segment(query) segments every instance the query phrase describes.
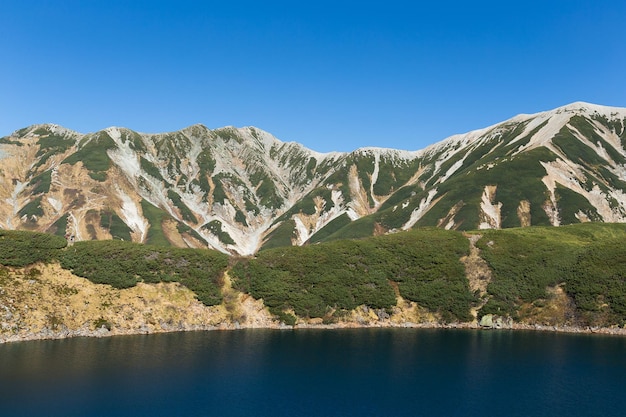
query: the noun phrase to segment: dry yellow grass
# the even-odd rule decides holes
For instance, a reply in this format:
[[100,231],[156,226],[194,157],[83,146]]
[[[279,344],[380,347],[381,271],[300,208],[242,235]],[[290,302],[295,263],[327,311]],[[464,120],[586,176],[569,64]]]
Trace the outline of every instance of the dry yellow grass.
[[56,264],[48,265],[37,265],[23,269],[10,269],[0,281],[0,340],[18,340],[79,335],[107,335],[162,332],[166,331],[242,327],[270,327],[276,324],[261,302],[231,289],[229,284],[225,291],[229,303],[210,307],[204,305],[197,300],[193,292],[177,283],[139,284],[132,288],[119,290],[107,285],[97,284],[73,275]]

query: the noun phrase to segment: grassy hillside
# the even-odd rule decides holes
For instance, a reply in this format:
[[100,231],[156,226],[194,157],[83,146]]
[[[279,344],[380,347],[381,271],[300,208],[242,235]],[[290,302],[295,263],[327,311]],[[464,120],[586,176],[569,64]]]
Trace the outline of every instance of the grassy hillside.
[[442,315],[445,320],[469,320],[470,305],[473,299],[459,258],[468,252],[468,241],[459,233],[436,229],[423,229],[410,232],[358,240],[343,240],[302,247],[285,247],[261,251],[255,259],[243,259],[236,263],[232,271],[236,287],[256,298],[262,298],[273,313],[280,314],[292,310],[300,317],[321,317],[329,320],[362,304],[377,309],[390,309],[396,302],[393,286],[398,288],[400,295]]
[[49,262],[58,258],[62,249],[66,246],[67,242],[63,237],[47,234],[20,231],[0,230],[0,265],[15,267],[23,267],[38,262]]
[[67,248],[65,238],[53,235],[29,232],[0,230],[0,266],[22,267],[39,262],[46,263],[58,261],[64,269],[70,270],[76,275],[86,278],[95,283],[108,284],[116,288],[126,288],[134,286],[140,281],[149,283],[168,282],[178,282],[192,290],[205,305],[217,305],[222,301],[221,280],[228,263],[228,256],[216,251],[169,248],[131,243],[117,240],[79,242]]
[[[229,269],[234,288],[263,301],[270,311],[287,323],[294,323],[297,317],[321,318],[326,322],[333,322],[347,316],[351,310],[364,305],[383,316],[394,312],[398,295],[438,315],[445,322],[472,321],[471,308],[478,308],[478,317],[488,314],[511,317],[517,321],[532,322],[541,316],[542,323],[594,326],[626,325],[626,226],[622,224],[581,224],[556,228],[538,227],[475,231],[469,233],[482,235],[476,244],[492,275],[485,294],[471,292],[465,270],[460,258],[468,254],[470,247],[468,237],[460,232],[429,228],[364,239],[340,240],[301,247],[268,248],[252,258],[232,258],[215,251],[142,245],[117,240],[78,242],[68,248],[64,239],[58,236],[28,232],[0,231],[0,264],[6,267],[22,267],[38,262],[49,263],[57,260],[62,267],[90,280],[120,288],[132,287],[141,281],[149,283],[177,281],[192,290],[205,305],[221,304],[224,272]],[[556,296],[566,301],[562,311],[554,311]]]
[[570,318],[572,324],[585,325],[626,324],[626,285],[626,270],[621,261],[626,260],[626,248],[622,245],[626,234],[626,225],[587,223],[556,228],[548,227],[538,227],[483,231],[483,237],[477,244],[493,273],[493,279],[488,287],[489,299],[480,314],[492,313],[520,318],[518,314],[521,306],[525,303],[539,305],[550,298],[547,288],[560,285],[572,299],[574,316]]
[[151,283],[176,281],[195,292],[199,300],[208,305],[216,305],[222,302],[221,279],[228,262],[227,256],[216,251],[168,248],[111,240],[109,241],[94,241],[78,242],[60,255],[61,266],[77,275],[98,283],[108,284],[118,288],[126,288],[134,286],[139,281]]

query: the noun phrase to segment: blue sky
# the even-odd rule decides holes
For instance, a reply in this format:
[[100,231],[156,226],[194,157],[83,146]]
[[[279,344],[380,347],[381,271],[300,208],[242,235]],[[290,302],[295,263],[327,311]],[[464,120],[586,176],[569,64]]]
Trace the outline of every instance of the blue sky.
[[35,123],[56,123],[84,133],[118,125],[142,132],[166,132],[200,122],[211,129],[227,125],[260,127],[284,141],[297,141],[317,151],[349,151],[366,145],[416,150],[455,134],[484,127],[520,114],[548,110],[577,100],[626,108],[626,31],[623,21],[626,14],[625,1],[451,1],[429,2],[407,1],[198,1],[0,0],[0,136]]

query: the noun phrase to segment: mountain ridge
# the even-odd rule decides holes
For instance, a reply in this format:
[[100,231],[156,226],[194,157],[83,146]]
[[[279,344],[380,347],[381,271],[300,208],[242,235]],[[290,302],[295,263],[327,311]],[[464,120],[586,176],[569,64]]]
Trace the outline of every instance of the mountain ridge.
[[257,127],[210,129],[199,123],[174,132],[145,134],[114,126],[84,135],[55,124],[32,125],[0,139],[0,227],[74,235],[77,240],[118,238],[138,242],[189,247],[210,247],[230,254],[250,255],[269,247],[306,244],[330,239],[383,234],[427,225],[459,230],[537,225],[557,225],[588,221],[626,222],[626,109],[578,102],[534,114],[520,114],[498,124],[449,137],[420,150],[411,151],[366,146],[350,152],[319,153],[296,142],[283,142]]

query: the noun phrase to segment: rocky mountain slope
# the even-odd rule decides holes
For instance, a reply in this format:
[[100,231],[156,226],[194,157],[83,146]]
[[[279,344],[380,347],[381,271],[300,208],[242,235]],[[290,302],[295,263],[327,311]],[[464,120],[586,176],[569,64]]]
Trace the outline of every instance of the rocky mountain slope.
[[81,134],[56,125],[34,125],[0,139],[0,228],[23,229],[72,236],[75,240],[114,239],[184,247],[210,247],[226,253],[249,255],[263,248],[310,243],[339,238],[383,234],[420,226],[434,226],[463,230],[539,225],[559,225],[589,221],[626,222],[626,109],[576,103],[535,115],[520,115],[494,126],[446,139],[423,150],[413,152],[366,147],[350,153],[319,154],[296,143],[285,143],[254,127],[209,130],[200,124],[166,134],[141,134],[128,129],[112,127],[95,133]]

